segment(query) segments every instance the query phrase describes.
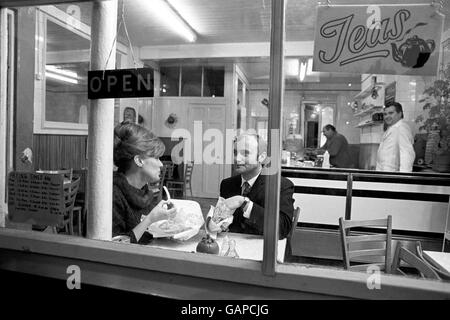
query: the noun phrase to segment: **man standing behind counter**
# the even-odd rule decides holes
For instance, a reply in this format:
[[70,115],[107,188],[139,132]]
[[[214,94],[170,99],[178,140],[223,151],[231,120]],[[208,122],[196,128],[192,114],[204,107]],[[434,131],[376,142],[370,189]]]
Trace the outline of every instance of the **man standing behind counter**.
[[389,171],[412,172],[413,164],[415,157],[415,153],[413,147],[414,140],[411,130],[407,123],[403,119],[403,112],[402,105],[399,103],[395,102],[385,107],[384,112],[384,121],[387,128],[382,137],[377,156],[376,170],[383,171]]
[[322,132],[327,139],[325,143],[319,150],[328,151],[330,158],[330,164],[335,167],[340,168],[353,168],[354,166],[352,162],[349,150],[347,139],[343,135],[338,133],[333,125],[327,123],[324,127]]
[[[233,216],[233,221],[229,226],[228,230],[232,232],[254,234],[262,235],[264,227],[264,216],[273,213],[265,211],[265,188],[268,176],[261,173],[263,164],[266,158],[266,143],[261,137],[255,134],[246,133],[238,136],[234,144],[234,153],[236,168],[238,175],[222,180],[220,187],[220,196],[226,199],[225,202],[230,209],[235,209]],[[279,239],[285,239],[291,228],[294,209],[293,205],[294,201],[293,197],[294,187],[293,182],[281,176],[280,187],[279,230]]]

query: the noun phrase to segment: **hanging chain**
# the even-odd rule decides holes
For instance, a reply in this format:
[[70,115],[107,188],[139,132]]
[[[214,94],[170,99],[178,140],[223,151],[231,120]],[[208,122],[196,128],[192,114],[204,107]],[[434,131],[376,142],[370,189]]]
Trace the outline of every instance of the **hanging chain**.
[[132,46],[131,42],[126,25],[125,18],[124,19],[125,11],[125,1],[122,1],[122,11],[120,17],[120,22],[110,50],[108,57],[105,63],[105,65],[103,69],[103,76],[102,78],[104,79],[105,72],[110,58],[113,50],[117,42],[117,38],[121,27],[123,23],[124,26],[125,33],[128,41],[128,45],[129,45],[133,61],[134,67],[135,68],[137,68],[137,65]]

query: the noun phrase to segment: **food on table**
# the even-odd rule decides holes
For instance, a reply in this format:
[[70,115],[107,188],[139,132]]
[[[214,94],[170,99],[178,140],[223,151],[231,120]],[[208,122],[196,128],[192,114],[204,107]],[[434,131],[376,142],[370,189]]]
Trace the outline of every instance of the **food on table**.
[[215,207],[211,206],[210,214],[208,213],[207,223],[207,227],[210,232],[217,232],[222,230],[221,225],[227,225],[231,224],[233,217],[234,210],[231,210],[226,204],[224,198],[220,197],[219,198]]
[[197,244],[196,251],[198,252],[212,254],[218,254],[219,252],[219,246],[216,241],[207,234],[205,238],[204,236],[201,241]]

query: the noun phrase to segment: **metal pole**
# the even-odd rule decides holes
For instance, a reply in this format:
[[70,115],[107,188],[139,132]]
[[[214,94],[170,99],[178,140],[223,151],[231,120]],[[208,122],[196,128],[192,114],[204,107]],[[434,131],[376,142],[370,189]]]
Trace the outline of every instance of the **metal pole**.
[[265,199],[264,242],[262,269],[263,274],[271,276],[275,276],[275,266],[276,268],[279,217],[280,172],[281,168],[280,158],[281,150],[281,136],[280,132],[282,115],[281,114],[283,102],[284,84],[284,56],[285,20],[285,0],[272,0],[271,25],[270,66],[269,116],[268,148],[267,153],[271,161],[271,168],[276,169],[271,171],[276,174],[269,175],[267,180]]
[[[90,100],[89,117],[88,158],[88,175],[87,194],[88,198],[87,225],[87,237],[92,239],[111,240],[112,234],[112,188],[113,152],[114,106],[114,99]],[[95,1],[93,4],[91,30],[91,70],[115,69],[115,51],[114,39],[116,35],[117,23],[117,0],[110,0],[106,1]],[[113,50],[107,65],[105,65],[112,47]]]

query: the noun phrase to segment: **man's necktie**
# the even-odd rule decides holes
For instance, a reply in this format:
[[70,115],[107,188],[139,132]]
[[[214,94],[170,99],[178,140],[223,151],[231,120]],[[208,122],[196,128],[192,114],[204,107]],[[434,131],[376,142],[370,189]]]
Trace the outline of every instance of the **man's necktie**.
[[242,192],[242,194],[245,198],[248,195],[251,189],[251,186],[250,185],[246,180],[243,185]]

